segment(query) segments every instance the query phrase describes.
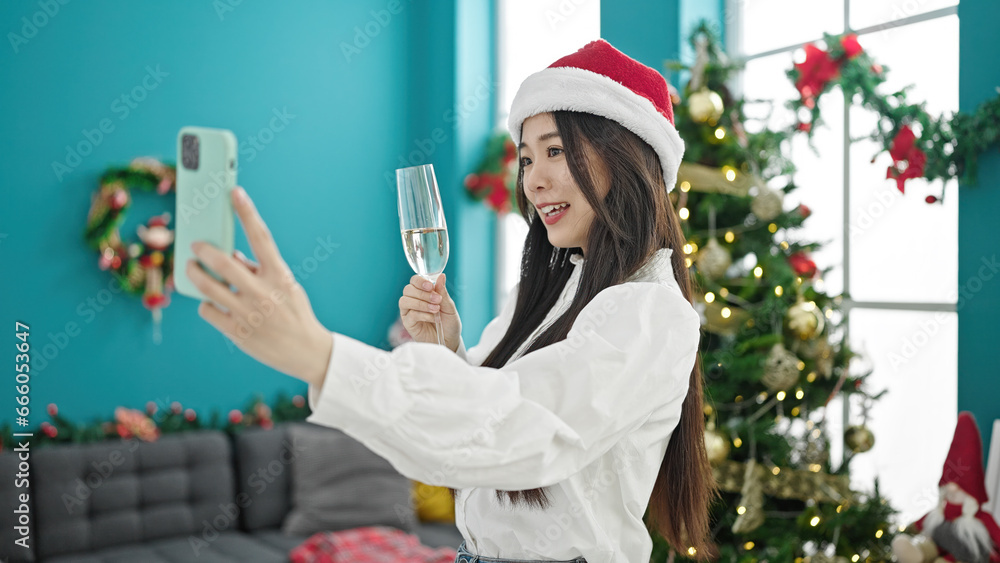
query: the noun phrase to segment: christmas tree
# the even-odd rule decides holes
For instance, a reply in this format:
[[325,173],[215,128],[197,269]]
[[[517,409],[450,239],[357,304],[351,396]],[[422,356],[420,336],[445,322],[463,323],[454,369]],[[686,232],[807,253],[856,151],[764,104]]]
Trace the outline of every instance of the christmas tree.
[[[795,167],[783,153],[794,130],[747,132],[743,108],[747,101],[735,96],[725,84],[740,67],[726,57],[710,24],[702,22],[690,36],[697,57],[693,65],[671,64],[671,70],[688,70],[691,78],[674,99],[676,125],[687,146],[672,199],[688,241],[683,250],[694,281],[696,305],[703,317],[701,356],[705,383],[706,444],[722,497],[712,507],[713,538],[724,562],[890,561],[894,509],[880,496],[877,480],[870,491],[853,491],[849,486],[850,457],[871,448],[874,438],[863,423],[845,429],[843,459],[831,460],[827,410],[836,396],[866,408],[880,397],[865,386],[866,373],[852,373],[851,364],[856,355],[844,340],[841,297],[825,294],[818,282],[829,269],[819,269],[810,256],[821,243],[796,241],[795,232],[811,213],[805,204],[785,210],[784,197],[797,188],[791,178]],[[652,561],[697,559],[687,546],[670,546],[656,535]]]

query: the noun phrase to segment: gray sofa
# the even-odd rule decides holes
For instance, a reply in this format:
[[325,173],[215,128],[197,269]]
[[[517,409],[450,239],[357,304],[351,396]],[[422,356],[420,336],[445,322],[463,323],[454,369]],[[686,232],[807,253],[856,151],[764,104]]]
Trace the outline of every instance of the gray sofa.
[[[30,552],[16,545],[18,496],[26,489],[15,489],[19,460],[13,451],[0,453],[0,560],[63,563],[174,562],[285,562],[289,551],[310,535],[288,535],[281,529],[290,513],[296,512],[296,527],[301,530],[314,514],[303,513],[303,488],[295,495],[294,479],[307,467],[297,436],[327,432],[339,443],[321,459],[311,455],[313,465],[347,485],[333,493],[344,510],[326,517],[324,531],[367,525],[392,526],[417,535],[425,546],[457,548],[463,539],[454,524],[418,522],[406,497],[410,483],[384,460],[342,432],[302,422],[277,424],[272,430],[247,429],[231,437],[223,432],[206,430],[164,435],[152,443],[130,440],[78,445],[54,445],[37,448],[30,453]],[[373,473],[383,480],[372,486]]]

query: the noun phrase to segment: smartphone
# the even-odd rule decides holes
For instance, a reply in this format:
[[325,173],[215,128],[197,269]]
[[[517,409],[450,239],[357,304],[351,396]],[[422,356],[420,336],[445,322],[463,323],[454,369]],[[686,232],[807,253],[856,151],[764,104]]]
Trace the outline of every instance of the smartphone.
[[221,282],[226,281],[195,257],[190,246],[195,241],[206,241],[230,256],[234,250],[235,221],[230,192],[237,182],[237,141],[235,135],[229,130],[187,126],[181,129],[177,138],[176,194],[174,260],[174,286],[178,293],[201,300],[208,300],[187,277],[187,261],[194,258],[208,274]]

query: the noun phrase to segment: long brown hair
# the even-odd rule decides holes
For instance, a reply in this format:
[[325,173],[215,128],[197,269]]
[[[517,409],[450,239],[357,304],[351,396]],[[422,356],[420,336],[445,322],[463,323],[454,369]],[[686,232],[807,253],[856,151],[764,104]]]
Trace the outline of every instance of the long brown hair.
[[[525,354],[565,339],[578,314],[602,289],[625,282],[661,248],[670,248],[673,271],[685,299],[692,300],[691,282],[681,249],[685,242],[679,221],[669,201],[658,156],[650,145],[614,121],[587,113],[555,111],[554,116],[570,172],[595,213],[587,237],[587,257],[570,308],[528,346]],[[701,362],[699,353],[690,376],[688,393],[683,403],[680,420],[671,437],[649,500],[649,528],[659,533],[675,548],[688,555],[688,548],[695,548],[699,559],[717,557],[717,549],[709,537],[709,505],[718,494],[705,449]],[[521,261],[519,289],[513,316],[506,333],[481,365],[496,368],[504,366],[544,319],[559,297],[573,269],[566,254],[581,253],[581,248],[557,249],[550,244],[544,225],[524,194],[522,167],[518,167],[517,199],[521,214],[529,225]],[[546,508],[550,502],[543,488],[514,491],[495,491],[499,503],[508,498],[511,504]],[[610,189],[602,200],[597,189],[598,182],[610,182]]]

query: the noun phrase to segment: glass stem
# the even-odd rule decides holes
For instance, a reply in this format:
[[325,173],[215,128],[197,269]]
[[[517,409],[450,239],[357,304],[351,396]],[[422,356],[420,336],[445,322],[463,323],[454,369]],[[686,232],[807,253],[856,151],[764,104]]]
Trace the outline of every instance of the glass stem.
[[445,345],[442,320],[441,321],[440,311],[434,313],[434,322],[436,331],[437,339],[437,343],[441,345]]

